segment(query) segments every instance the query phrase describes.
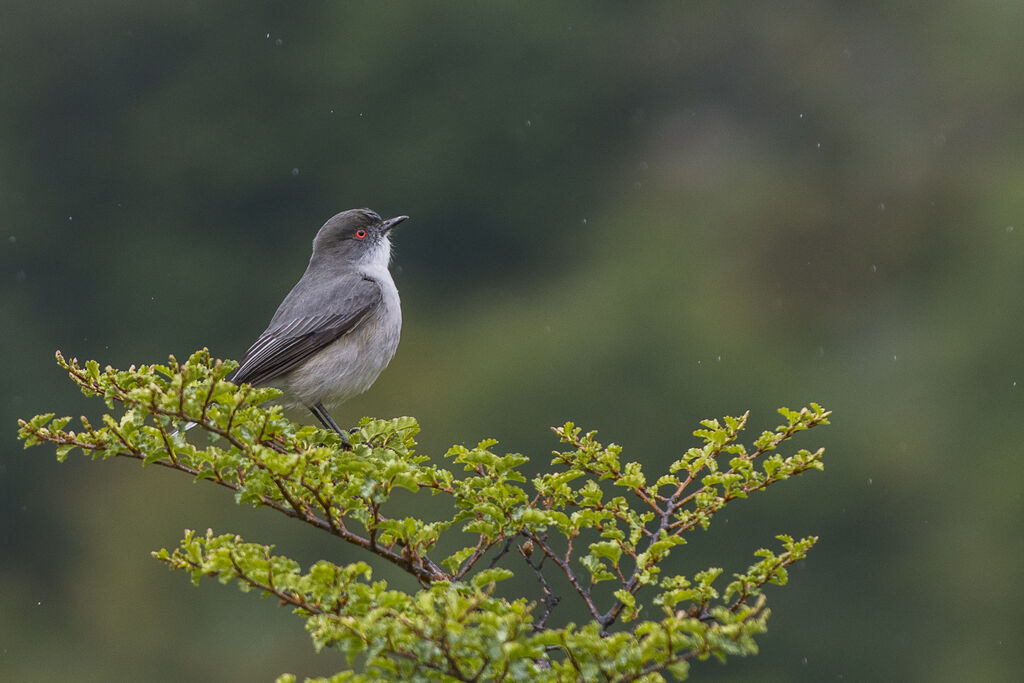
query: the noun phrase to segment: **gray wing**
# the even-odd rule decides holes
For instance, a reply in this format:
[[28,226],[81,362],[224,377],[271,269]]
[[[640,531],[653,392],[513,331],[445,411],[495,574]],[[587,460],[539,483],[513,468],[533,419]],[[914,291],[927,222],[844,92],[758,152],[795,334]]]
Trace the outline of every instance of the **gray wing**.
[[379,304],[382,298],[379,286],[372,280],[359,277],[347,291],[326,310],[310,315],[289,315],[290,304],[302,299],[299,285],[286,297],[270,325],[249,349],[239,367],[230,379],[235,383],[261,384],[286,373],[306,361],[309,357],[359,326]]

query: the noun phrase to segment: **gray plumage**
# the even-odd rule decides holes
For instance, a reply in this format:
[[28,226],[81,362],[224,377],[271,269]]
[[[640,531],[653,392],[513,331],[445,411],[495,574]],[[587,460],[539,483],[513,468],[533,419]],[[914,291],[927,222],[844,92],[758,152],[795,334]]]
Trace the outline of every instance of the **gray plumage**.
[[399,295],[388,268],[391,254],[390,229],[408,217],[400,216],[385,220],[369,209],[354,209],[337,214],[323,225],[314,239],[312,255],[305,273],[281,303],[267,328],[249,349],[231,379],[234,383],[269,384],[285,392],[280,402],[287,407],[306,406],[327,427],[340,431],[326,411],[367,390],[392,359],[399,342],[402,321]]

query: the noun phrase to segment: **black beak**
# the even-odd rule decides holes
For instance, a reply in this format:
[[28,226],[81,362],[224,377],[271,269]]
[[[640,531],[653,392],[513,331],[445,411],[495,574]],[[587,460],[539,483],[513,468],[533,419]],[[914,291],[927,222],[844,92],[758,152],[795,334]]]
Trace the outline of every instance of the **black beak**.
[[381,232],[385,234],[389,233],[392,229],[400,223],[408,219],[410,217],[402,215],[404,216],[398,216],[385,220],[382,224]]

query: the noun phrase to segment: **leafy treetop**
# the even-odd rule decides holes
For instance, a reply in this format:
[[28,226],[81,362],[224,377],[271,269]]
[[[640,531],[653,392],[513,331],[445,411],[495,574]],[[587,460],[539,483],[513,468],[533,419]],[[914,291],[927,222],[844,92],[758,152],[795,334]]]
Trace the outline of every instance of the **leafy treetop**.
[[[237,364],[214,359],[203,349],[187,360],[120,370],[56,357],[85,395],[103,398],[109,411],[97,427],[84,417],[79,431],[65,431],[70,419],[47,414],[18,422],[25,446],[54,443],[61,462],[76,448],[98,460],[118,456],[166,467],[232,490],[238,502],[270,508],[363,549],[415,577],[421,588],[408,593],[374,580],[368,561],[339,565],[321,560],[304,571],[295,561],[272,553],[272,546],[245,542],[238,535],[187,532],[177,548],[153,553],[172,569],[188,571],[195,583],[206,575],[278,598],[302,617],[317,649],[330,647],[345,653],[351,667],[359,656],[362,674],[348,669],[324,681],[370,681],[407,679],[560,681],[564,680],[659,681],[666,674],[683,680],[693,660],[757,653],[754,637],[766,629],[765,585],[787,583],[787,566],[803,558],[818,538],[777,537],[781,550],[758,549],[755,562],[721,588],[715,585],[724,570],[713,567],[689,576],[673,573],[666,560],[695,528],[706,529],[724,506],[806,471],[822,468],[823,449],[782,455],[777,448],[801,431],[828,423],[830,412],[815,404],[800,410],[781,409],[783,424],[758,436],[750,449],[737,441],[749,415],[704,421],[694,433],[701,441],[657,476],[646,473],[639,462],[623,462],[620,445],[604,445],[570,422],[554,429],[564,447],[553,455],[551,471],[528,480],[521,472],[526,456],[493,452],[494,440],[450,448],[445,457],[457,467],[448,469],[415,452],[415,419],[362,420],[347,451],[336,433],[287,421],[278,407],[262,405],[280,393],[270,388],[239,387],[224,379]],[[435,520],[389,514],[396,489],[446,497],[450,514]],[[555,586],[563,584],[588,617],[584,623],[553,624],[551,618],[563,597]],[[533,578],[535,594],[514,599],[496,596],[495,585],[517,571]],[[192,424],[214,438],[200,448],[185,437]],[[464,540],[456,552],[437,554],[453,534]]]

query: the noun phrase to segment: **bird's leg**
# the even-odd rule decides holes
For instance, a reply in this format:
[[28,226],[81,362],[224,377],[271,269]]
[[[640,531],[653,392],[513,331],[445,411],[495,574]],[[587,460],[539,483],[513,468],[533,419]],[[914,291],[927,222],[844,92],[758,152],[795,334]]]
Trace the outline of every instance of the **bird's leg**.
[[310,410],[325,428],[332,430],[340,436],[346,449],[351,449],[351,445],[344,430],[338,425],[320,401],[314,405],[309,407]]

